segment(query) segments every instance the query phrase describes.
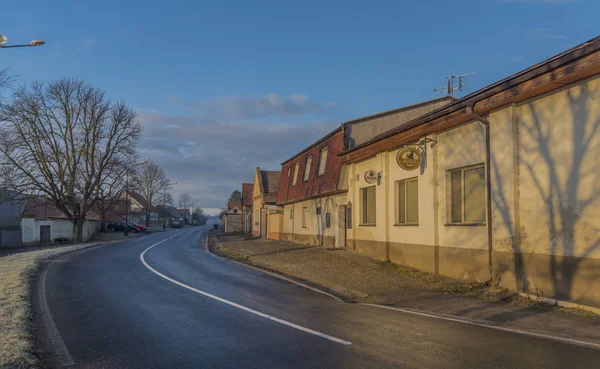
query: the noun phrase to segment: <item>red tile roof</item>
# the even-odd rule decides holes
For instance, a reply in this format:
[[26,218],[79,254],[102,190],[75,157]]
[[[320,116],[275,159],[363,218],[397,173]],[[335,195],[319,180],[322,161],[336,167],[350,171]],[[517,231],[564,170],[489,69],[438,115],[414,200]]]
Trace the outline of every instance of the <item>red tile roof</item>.
[[256,169],[258,174],[258,184],[260,188],[260,192],[264,195],[264,203],[271,203],[275,204],[277,200],[277,195],[279,187],[280,181],[281,171],[264,171],[257,167]]
[[[23,218],[33,218],[37,220],[64,219],[69,219],[66,215],[53,204],[47,200],[42,198],[37,198],[33,199],[28,199],[23,213]],[[100,218],[97,214],[93,212],[89,212],[86,218],[88,220],[100,220]]]
[[253,183],[242,183],[242,197],[243,205],[246,206],[252,206],[253,202],[252,200],[253,194]]
[[[340,158],[337,154],[342,151],[343,131],[338,128],[303,151],[282,164],[282,168],[279,183],[279,189],[277,197],[277,204],[283,204],[337,191],[338,178],[340,174]],[[328,146],[328,151],[324,174],[317,177],[320,150]],[[309,155],[312,155],[312,161],[308,179],[307,181],[303,181],[306,162]],[[295,185],[293,187],[292,184],[295,163],[299,163],[298,177]],[[289,179],[287,175],[289,169],[290,174]]]

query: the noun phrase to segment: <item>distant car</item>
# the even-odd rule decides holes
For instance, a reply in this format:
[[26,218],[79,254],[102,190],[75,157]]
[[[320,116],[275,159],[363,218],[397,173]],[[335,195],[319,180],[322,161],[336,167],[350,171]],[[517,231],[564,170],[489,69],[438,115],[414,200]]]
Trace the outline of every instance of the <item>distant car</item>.
[[141,225],[131,221],[127,222],[134,227],[138,229],[139,229],[140,232],[146,232],[147,228],[143,225]]
[[127,227],[129,231],[136,233],[142,232],[141,231],[141,230],[131,224],[127,224],[126,222],[112,222],[107,225],[107,229],[110,231],[124,231],[126,227]]
[[171,225],[172,228],[182,228],[182,226],[181,222],[172,222]]

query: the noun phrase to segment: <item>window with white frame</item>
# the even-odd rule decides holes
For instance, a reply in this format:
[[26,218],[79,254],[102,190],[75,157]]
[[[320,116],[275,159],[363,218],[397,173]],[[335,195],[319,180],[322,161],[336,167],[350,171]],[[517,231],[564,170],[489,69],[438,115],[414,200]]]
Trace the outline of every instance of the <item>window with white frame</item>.
[[405,225],[418,225],[418,179],[415,178],[407,179],[396,182],[396,197],[397,201],[396,218],[396,224]]
[[310,155],[306,160],[306,164],[304,174],[303,181],[308,181],[310,170],[312,162],[312,155]]
[[318,171],[317,175],[320,176],[324,174],[327,160],[328,152],[328,147],[326,147],[322,149],[321,148],[320,153]]
[[481,223],[486,221],[486,210],[485,195],[486,191],[485,182],[485,169],[483,164],[479,165],[456,169],[449,171],[450,193],[450,222],[455,224],[474,223]]
[[294,186],[296,184],[299,170],[299,163],[296,163],[294,167],[294,171],[292,181],[292,186]]
[[376,186],[366,188],[362,188],[360,191],[361,199],[361,214],[362,212],[361,223],[363,225],[376,225]]
[[302,226],[303,228],[307,228],[307,223],[308,211],[308,207],[303,207],[302,210]]

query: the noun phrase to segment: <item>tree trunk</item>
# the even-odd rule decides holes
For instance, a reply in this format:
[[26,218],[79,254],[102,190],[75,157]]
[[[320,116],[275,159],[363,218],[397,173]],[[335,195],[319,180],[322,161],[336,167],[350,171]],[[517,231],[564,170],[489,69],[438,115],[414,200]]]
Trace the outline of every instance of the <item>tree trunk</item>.
[[77,225],[77,233],[76,235],[77,239],[77,243],[79,243],[83,242],[83,228],[85,220],[79,220],[78,224]]
[[72,237],[71,242],[74,244],[78,243],[77,242],[77,236],[78,220],[77,218],[73,218],[72,221]]
[[105,233],[107,232],[105,217],[105,213],[106,209],[105,206],[105,202],[104,200],[100,200],[99,208],[100,212],[100,223],[101,227],[100,232]]

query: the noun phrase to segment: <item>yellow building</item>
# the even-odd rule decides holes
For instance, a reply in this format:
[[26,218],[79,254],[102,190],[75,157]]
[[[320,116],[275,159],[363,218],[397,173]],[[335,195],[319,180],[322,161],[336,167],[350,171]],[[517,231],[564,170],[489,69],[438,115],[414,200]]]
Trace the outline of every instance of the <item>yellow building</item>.
[[352,207],[353,226],[346,230],[348,248],[382,259],[433,273],[469,280],[487,280],[510,289],[600,307],[600,133],[600,38],[596,38],[545,61],[395,128],[377,137],[348,148],[340,154],[348,179],[347,205]]
[[267,238],[269,231],[269,217],[270,211],[277,211],[278,209],[276,205],[277,193],[279,186],[280,171],[264,171],[257,167],[255,171],[252,193],[252,209],[254,213],[252,217],[253,226],[252,231],[253,236]]

